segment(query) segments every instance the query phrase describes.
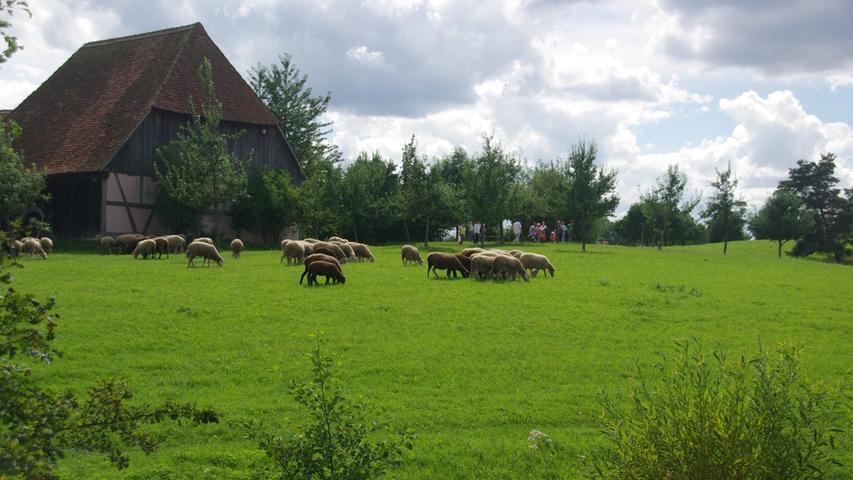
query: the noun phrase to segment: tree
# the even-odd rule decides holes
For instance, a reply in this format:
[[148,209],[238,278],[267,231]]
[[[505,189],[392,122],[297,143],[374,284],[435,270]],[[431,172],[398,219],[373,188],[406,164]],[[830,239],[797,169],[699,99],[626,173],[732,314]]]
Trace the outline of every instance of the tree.
[[413,134],[411,140],[403,147],[402,163],[397,201],[398,211],[403,222],[406,240],[410,241],[409,225],[417,221],[423,222],[424,232],[424,247],[428,247],[431,226],[435,226],[437,222],[447,221],[452,222],[452,218],[448,213],[448,206],[453,200],[450,187],[444,183],[440,170],[430,168],[425,157],[418,156],[416,139]]
[[302,75],[289,54],[279,56],[279,64],[267,66],[258,65],[251,70],[249,82],[254,91],[278,120],[281,129],[308,176],[314,175],[316,163],[333,152],[334,148],[326,142],[332,123],[324,120],[324,116],[331,98],[330,92],[323,96],[314,96],[311,88],[307,86],[307,75]]
[[747,205],[744,200],[735,198],[734,192],[739,181],[732,176],[730,163],[725,171],[716,170],[717,178],[710,183],[714,191],[709,199],[705,209],[702,213],[703,218],[708,219],[709,237],[712,242],[723,241],[723,254],[727,255],[727,244],[729,240],[739,240],[743,238],[743,229],[746,222],[745,218]]
[[298,188],[292,184],[289,172],[282,170],[264,170],[249,177],[247,195],[239,200],[232,208],[232,217],[235,228],[239,230],[247,230],[261,233],[265,242],[272,243],[278,240],[285,227],[296,223],[300,215],[300,198]]
[[155,207],[166,223],[178,232],[200,227],[202,215],[213,209],[215,221],[214,236],[218,242],[220,220],[223,206],[237,200],[245,194],[247,183],[247,169],[252,153],[242,157],[233,156],[228,145],[244,133],[222,134],[218,129],[221,117],[222,106],[216,97],[210,61],[206,57],[198,70],[205,94],[198,112],[191,96],[188,102],[192,113],[191,121],[180,129],[176,139],[167,146],[158,148],[154,167],[159,187],[158,198]]
[[303,227],[308,235],[323,238],[336,233],[345,226],[341,205],[344,172],[340,166],[339,153],[336,149],[333,154],[319,160],[313,165],[313,172],[310,176],[306,177],[298,188],[300,198]]
[[[474,222],[484,222],[488,225],[496,225],[502,228],[502,223],[510,207],[509,202],[513,188],[521,170],[517,162],[504,151],[502,146],[491,137],[483,135],[483,149],[473,162],[469,162],[463,173],[466,209]],[[481,232],[480,239],[481,246],[484,245],[485,232]]]
[[448,155],[439,159],[432,165],[431,173],[443,183],[444,187],[445,214],[448,226],[453,226],[459,235],[461,235],[460,225],[464,223],[467,216],[465,205],[465,173],[471,165],[471,160],[463,148],[458,146]]
[[560,162],[538,163],[534,169],[522,173],[521,187],[516,198],[511,204],[515,207],[511,211],[510,215],[514,218],[523,219],[525,224],[545,219],[556,219],[567,215],[566,202],[569,192],[568,180],[566,174],[567,166]]
[[619,197],[615,194],[616,172],[596,165],[597,147],[594,141],[588,143],[583,139],[571,147],[565,172],[568,194],[566,198],[567,217],[574,222],[573,233],[575,237],[580,240],[584,252],[587,243],[594,241],[595,227],[598,221],[612,215],[619,202]]
[[[10,35],[4,31],[11,27],[11,23],[7,20],[0,17],[0,36],[6,45],[5,49],[0,52],[0,64],[4,63],[17,51],[23,48],[18,42],[16,37]],[[27,2],[20,0],[0,0],[0,14],[5,14],[9,16],[13,16],[15,10],[21,10],[31,17]]]
[[785,189],[777,189],[767,200],[764,205],[749,222],[749,227],[753,235],[758,239],[766,239],[778,242],[778,257],[781,258],[782,248],[787,241],[801,238],[809,231],[813,229],[813,214],[806,209],[797,195]]
[[[165,403],[161,405],[131,405],[132,393],[126,383],[118,380],[103,380],[82,395],[69,391],[60,393],[44,386],[37,372],[42,366],[49,364],[62,355],[53,345],[59,318],[53,311],[54,300],[42,301],[9,287],[0,296],[0,478],[25,478],[54,479],[57,460],[74,450],[102,453],[119,469],[129,466],[129,458],[125,450],[130,447],[139,447],[147,454],[152,452],[158,444],[158,439],[145,431],[142,426],[170,420],[177,421],[188,420],[194,423],[213,423],[219,420],[212,409],[199,409],[193,404]],[[7,285],[11,282],[6,256],[0,253],[0,284]],[[0,243],[5,242],[5,235],[0,231]]]
[[691,229],[695,228],[695,223],[692,218],[691,213],[698,203],[700,199],[684,200],[684,196],[687,179],[686,175],[680,172],[677,165],[670,165],[662,176],[658,177],[655,187],[641,197],[641,202],[646,221],[647,230],[653,235],[653,240],[657,245],[659,250],[664,246],[675,240],[686,242]]
[[819,162],[812,162],[802,159],[797,162],[797,166],[789,170],[789,178],[780,182],[779,186],[797,194],[805,206],[814,213],[814,227],[799,240],[791,253],[796,256],[805,256],[815,252],[831,253],[839,264],[844,261],[845,249],[845,240],[850,234],[850,203],[841,195],[841,191],[837,186],[839,179],[834,175],[836,155],[832,153],[821,154]]
[[45,185],[44,175],[37,171],[34,165],[27,169],[25,165],[23,156],[14,150],[12,143],[21,133],[20,127],[14,122],[7,123],[0,121],[0,227],[4,223],[18,219],[30,208],[35,206],[41,201],[47,200],[47,196],[43,192]]
[[341,197],[340,206],[343,220],[352,233],[353,238],[357,241],[365,241],[383,238],[395,222],[393,211],[393,199],[396,198],[399,180],[395,173],[396,167],[394,163],[383,158],[379,152],[369,154],[363,151],[344,173],[340,191]]
[[623,218],[616,222],[616,231],[623,239],[627,243],[631,245],[644,245],[646,241],[645,234],[645,226],[646,218],[643,212],[641,203],[635,203],[631,205]]

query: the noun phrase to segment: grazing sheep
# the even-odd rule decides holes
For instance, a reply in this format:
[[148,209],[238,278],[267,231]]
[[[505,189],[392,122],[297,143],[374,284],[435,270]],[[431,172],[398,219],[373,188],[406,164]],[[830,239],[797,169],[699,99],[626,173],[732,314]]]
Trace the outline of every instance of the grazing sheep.
[[366,259],[373,263],[374,257],[368,246],[366,244],[355,242],[347,242],[352,248],[354,252],[356,257],[360,261]]
[[324,254],[311,254],[313,255],[306,256],[303,262],[306,268],[300,278],[299,283],[302,284],[304,278],[308,272],[310,264],[317,261],[324,261],[336,265],[339,270],[341,270],[340,264],[335,257]]
[[502,249],[492,248],[493,249],[489,249],[486,251],[497,253],[502,255],[511,256],[512,256],[510,251]]
[[103,236],[98,239],[98,249],[99,253],[104,254],[110,254],[115,245],[115,239],[110,236]]
[[512,250],[508,253],[512,256],[520,259],[521,257],[525,252],[524,252],[520,250]]
[[320,260],[312,262],[307,268],[308,274],[308,285],[319,285],[316,279],[317,275],[326,277],[326,286],[329,282],[331,278],[334,284],[339,282],[343,284],[346,280],[338,266],[332,263]]
[[43,237],[39,239],[39,241],[43,250],[48,254],[52,253],[52,252],[54,245],[52,240],[48,237]]
[[422,266],[423,262],[416,247],[407,244],[401,247],[401,258],[404,265],[411,263],[416,263]]
[[532,253],[526,253],[521,256],[520,260],[524,268],[531,270],[531,276],[536,277],[539,270],[546,270],[545,277],[550,272],[553,279],[555,269],[547,257],[543,255]]
[[159,260],[165,252],[168,260],[169,256],[169,243],[166,237],[160,237],[156,237],[152,240],[155,240],[157,257]]
[[286,246],[290,243],[294,242],[294,240],[288,239],[283,239],[280,244],[282,255],[280,259],[280,264],[283,263],[283,262],[286,257],[285,252]]
[[165,237],[168,242],[169,246],[169,253],[180,253],[184,251],[186,244],[185,238],[181,235],[169,235]]
[[326,242],[319,242],[312,245],[313,253],[322,253],[333,256],[342,264],[347,263],[348,256],[343,250],[340,245],[334,243]]
[[330,242],[348,243],[348,240],[337,236],[330,236],[327,241]]
[[473,248],[465,248],[460,254],[469,258],[478,253],[484,252],[485,250],[481,248],[475,247],[471,247]]
[[494,270],[495,256],[481,254],[480,253],[471,257],[472,264],[470,277],[483,280],[485,274],[485,278],[491,278]]
[[224,265],[224,261],[216,247],[205,242],[194,241],[186,248],[186,255],[188,259],[188,267],[193,266],[194,268],[194,260],[197,256],[203,258],[202,267],[203,267],[206,261],[209,267],[211,260],[215,261],[220,267]]
[[508,255],[500,255],[495,257],[494,268],[497,274],[505,278],[514,279],[520,276],[525,282],[529,282],[529,277],[527,272],[519,259]]
[[19,240],[12,240],[10,243],[10,253],[12,258],[16,258],[23,253],[24,247],[24,243]]
[[321,241],[319,240],[314,238],[308,237],[302,240],[303,242],[312,243],[310,244],[318,243]]
[[307,242],[303,241],[299,241],[299,242],[302,246],[305,252],[305,256],[309,255],[314,253],[314,244]]
[[448,273],[458,271],[462,273],[463,278],[468,276],[469,272],[454,254],[439,252],[432,252],[427,257],[427,262],[428,266],[427,273],[428,279],[430,271],[438,278],[437,269],[448,270]]
[[195,242],[201,242],[206,243],[212,245],[214,245],[214,241],[209,237],[199,237],[192,241]]
[[149,255],[153,260],[155,254],[157,250],[157,244],[155,240],[151,239],[145,239],[138,241],[133,251],[133,256],[135,260],[137,258],[141,255],[144,259],[148,259]]
[[287,258],[288,266],[290,266],[292,261],[297,265],[302,263],[303,259],[306,255],[305,248],[303,242],[292,241],[286,244],[283,251],[282,258]]
[[348,259],[356,260],[356,256],[354,251],[352,247],[347,243],[337,242],[332,240],[331,243],[338,246],[344,253]]
[[[465,256],[460,254],[455,255],[462,265],[468,270],[470,275],[472,262],[470,257]],[[456,271],[452,271],[454,278],[456,278]],[[447,272],[448,278],[451,273],[450,271]]]
[[239,239],[233,239],[230,244],[230,248],[232,253],[233,258],[238,259],[240,258],[241,251],[244,249],[244,243]]
[[26,240],[21,242],[22,244],[22,252],[27,254],[28,259],[35,254],[40,256],[44,259],[47,259],[48,257],[47,253],[43,249],[39,240],[34,238],[26,237]]
[[115,238],[115,245],[118,249],[120,253],[129,254],[133,252],[139,242],[147,237],[141,234],[135,233],[129,233],[120,235]]

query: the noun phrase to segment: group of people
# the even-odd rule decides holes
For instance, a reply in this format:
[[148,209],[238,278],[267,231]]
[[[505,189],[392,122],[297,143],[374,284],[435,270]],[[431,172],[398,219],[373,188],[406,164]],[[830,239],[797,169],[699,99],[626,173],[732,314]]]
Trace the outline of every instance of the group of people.
[[[547,224],[544,220],[530,225],[527,236],[530,241],[539,242],[568,242],[574,222],[570,221],[568,224],[558,219],[553,230],[549,228]],[[522,231],[522,225],[520,221],[513,222],[514,243],[520,243],[520,239]]]

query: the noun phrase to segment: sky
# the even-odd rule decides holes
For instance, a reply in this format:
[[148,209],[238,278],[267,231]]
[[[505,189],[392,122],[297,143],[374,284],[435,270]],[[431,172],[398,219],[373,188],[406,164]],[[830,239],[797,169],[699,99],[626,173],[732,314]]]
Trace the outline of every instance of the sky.
[[415,134],[420,152],[434,158],[449,153],[456,145],[476,154],[485,135],[491,135],[528,166],[564,158],[572,144],[582,138],[598,143],[600,164],[617,171],[621,214],[673,163],[687,174],[689,194],[707,197],[716,172],[730,165],[740,182],[739,195],[758,208],[798,159],[817,160],[822,152],[835,152],[842,187],[853,187],[853,14],[850,0],[290,0],[233,0],[211,1],[171,0],[29,0],[32,17],[16,11],[9,31],[25,47],[0,67],[0,108],[14,108],[85,42],[199,22],[244,77],[254,65],[276,63],[280,54],[290,54],[316,94],[332,92],[328,117],[334,124],[331,139],[351,159],[361,151],[378,151],[398,162],[403,145]]

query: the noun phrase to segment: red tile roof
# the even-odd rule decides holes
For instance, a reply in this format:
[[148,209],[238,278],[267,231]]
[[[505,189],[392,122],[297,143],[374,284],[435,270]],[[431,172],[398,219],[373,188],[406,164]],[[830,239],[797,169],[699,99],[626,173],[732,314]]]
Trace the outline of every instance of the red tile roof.
[[223,106],[223,120],[271,126],[277,125],[277,121],[210,38],[200,23],[192,25],[125,37],[87,43],[76,52],[34,92],[8,115],[22,126],[23,132],[15,144],[23,153],[27,163],[34,163],[49,174],[101,171],[153,108],[189,114],[188,98],[191,94],[196,100],[204,94],[197,70],[206,56],[212,63],[216,94]]

